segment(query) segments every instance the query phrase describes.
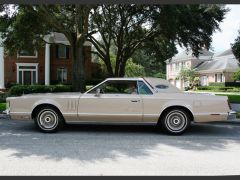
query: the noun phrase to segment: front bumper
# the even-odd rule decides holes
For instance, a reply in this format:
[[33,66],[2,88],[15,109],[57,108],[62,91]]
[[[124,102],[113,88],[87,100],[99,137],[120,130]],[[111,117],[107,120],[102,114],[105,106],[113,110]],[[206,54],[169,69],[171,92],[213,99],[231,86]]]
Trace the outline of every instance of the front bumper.
[[236,117],[237,113],[235,111],[231,111],[227,113],[229,114],[228,115],[227,120],[231,120],[236,119]]

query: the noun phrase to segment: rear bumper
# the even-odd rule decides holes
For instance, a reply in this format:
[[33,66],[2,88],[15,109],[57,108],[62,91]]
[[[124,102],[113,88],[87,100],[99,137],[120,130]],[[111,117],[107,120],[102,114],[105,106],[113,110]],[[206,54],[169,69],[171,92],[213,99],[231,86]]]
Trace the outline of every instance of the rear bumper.
[[228,115],[227,120],[231,120],[236,119],[236,117],[237,113],[235,111],[231,111],[227,113],[229,114]]

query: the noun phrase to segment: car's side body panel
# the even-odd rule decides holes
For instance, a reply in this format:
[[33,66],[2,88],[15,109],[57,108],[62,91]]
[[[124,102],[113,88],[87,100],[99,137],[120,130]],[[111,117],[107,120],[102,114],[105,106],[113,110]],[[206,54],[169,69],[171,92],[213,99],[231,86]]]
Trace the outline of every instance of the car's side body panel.
[[[117,123],[121,122],[152,123],[157,123],[163,111],[170,107],[179,106],[187,108],[192,114],[194,122],[206,122],[226,120],[230,111],[227,101],[227,97],[197,94],[190,94],[181,92],[172,88],[171,93],[166,90],[158,92],[151,88],[153,94],[144,95],[132,94],[102,94],[99,96],[87,92],[83,94],[77,93],[57,93],[25,95],[20,97],[12,97],[7,99],[10,104],[10,114],[12,119],[32,119],[32,113],[34,109],[40,105],[44,105],[48,104],[57,107],[62,114],[66,122],[110,122]],[[140,78],[135,78],[136,82],[137,80],[146,81]]]
[[94,94],[85,94],[80,97],[79,101],[78,112],[78,117],[79,121],[91,121],[96,122],[100,121],[107,122],[141,122],[142,120],[142,101],[141,97],[137,94],[131,95],[133,94],[127,95],[129,94],[103,94],[99,96],[99,97]]

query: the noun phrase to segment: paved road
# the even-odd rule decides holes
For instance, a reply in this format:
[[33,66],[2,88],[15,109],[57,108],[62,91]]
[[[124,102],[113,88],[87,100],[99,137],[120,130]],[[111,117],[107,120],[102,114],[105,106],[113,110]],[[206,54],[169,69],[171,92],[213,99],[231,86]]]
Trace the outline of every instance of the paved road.
[[92,125],[69,125],[61,132],[54,134],[45,134],[37,132],[32,122],[16,121],[4,119],[0,119],[0,175],[240,175],[240,124],[197,124],[193,125],[189,132],[182,136],[168,136],[156,131],[155,127],[149,126],[110,126],[102,125],[98,126]]

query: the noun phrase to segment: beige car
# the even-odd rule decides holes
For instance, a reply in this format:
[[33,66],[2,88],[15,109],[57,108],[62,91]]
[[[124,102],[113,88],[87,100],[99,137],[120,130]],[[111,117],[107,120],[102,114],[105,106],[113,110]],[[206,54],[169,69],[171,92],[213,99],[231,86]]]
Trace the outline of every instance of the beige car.
[[8,107],[8,112],[12,119],[23,120],[29,120],[33,119],[37,127],[43,132],[54,132],[62,127],[66,123],[71,123],[75,122],[82,123],[94,123],[139,124],[153,124],[159,126],[168,134],[182,134],[190,125],[191,121],[196,122],[200,122],[223,121],[229,118],[234,118],[234,112],[230,110],[227,97],[204,94],[184,93],[167,81],[159,78],[109,78],[82,94],[77,92],[75,93],[51,93],[23,95],[19,97],[11,97],[7,98]]

